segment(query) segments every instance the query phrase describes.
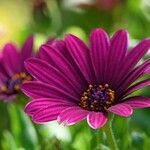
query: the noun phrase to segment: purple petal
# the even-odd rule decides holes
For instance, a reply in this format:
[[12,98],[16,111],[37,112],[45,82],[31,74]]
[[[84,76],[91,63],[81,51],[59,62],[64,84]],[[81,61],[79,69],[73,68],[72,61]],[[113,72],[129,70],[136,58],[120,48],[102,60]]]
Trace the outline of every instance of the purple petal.
[[89,49],[87,47],[80,39],[73,35],[69,35],[67,36],[66,36],[65,40],[67,48],[69,51],[74,60],[80,69],[84,76],[88,82],[88,83],[92,83],[91,84],[95,82],[95,77],[93,67],[91,62],[90,53]]
[[[61,89],[71,94],[80,98],[80,94],[81,94],[79,91],[69,79],[68,81],[68,78],[58,70],[49,64],[44,61],[41,60],[36,58],[30,58],[32,59],[28,59],[25,63],[25,66],[29,73],[38,80],[42,82],[44,82]],[[65,86],[66,85],[68,86]]]
[[41,109],[32,116],[33,121],[36,123],[42,123],[51,121],[56,120],[57,120],[57,117],[60,113],[61,112],[65,109],[68,108],[68,105],[60,105],[60,103],[57,107],[55,106],[56,107],[50,106],[46,106]]
[[66,48],[66,45],[64,41],[62,40],[55,40],[52,45],[52,47],[53,47],[57,50],[62,52],[60,53],[64,55],[62,56],[66,56],[66,50],[67,52]]
[[69,65],[71,65],[73,69],[74,73],[78,73],[78,75],[82,81],[82,82],[85,81],[86,82],[84,77],[80,69],[77,65],[75,61],[73,59],[71,55],[66,46],[66,45],[65,41],[61,40],[55,40],[55,42],[53,42],[52,47],[56,49],[58,53],[60,53],[65,59],[66,60],[68,61]]
[[103,29],[98,28],[94,30],[93,30],[90,35],[90,43],[91,53],[91,57],[95,72],[97,80],[97,82],[103,83],[102,82],[104,79],[104,75],[103,77],[105,66],[106,68],[106,60],[108,53],[109,45],[110,43],[109,38],[107,34]]
[[22,89],[25,94],[30,97],[34,99],[41,98],[63,98],[70,101],[80,101],[77,98],[72,95],[71,95],[68,93],[56,87],[49,85],[48,84],[36,81],[31,81],[26,83],[25,82],[22,86]]
[[9,76],[9,74],[7,72],[5,67],[4,66],[2,58],[0,58],[0,84],[2,81],[2,84],[4,80],[5,82]]
[[150,107],[150,98],[149,97],[135,96],[136,97],[132,97],[125,99],[123,103],[129,105],[133,108],[141,108]]
[[132,49],[128,55],[127,54],[126,62],[128,62],[127,65],[128,69],[131,68],[133,68],[139,61],[148,51],[150,47],[150,39],[146,39],[142,41],[136,46],[136,47]]
[[141,65],[137,67],[129,73],[127,77],[118,85],[119,89],[118,87],[118,93],[121,93],[122,95],[121,91],[125,91],[123,90],[129,87],[129,86],[139,78],[149,73],[150,69],[149,70],[150,66],[150,59],[149,59],[146,61]]
[[25,42],[23,46],[22,45],[21,55],[21,59],[23,63],[26,59],[31,57],[32,56],[33,48],[33,40],[34,40],[32,35],[28,37]]
[[117,78],[116,83],[119,85],[118,83],[122,83],[122,81],[128,76],[128,72],[129,74],[130,72],[135,66],[139,61],[148,51],[150,47],[150,39],[146,39],[141,42],[134,48],[129,52],[125,60],[124,61],[123,69],[120,70],[119,77]]
[[109,57],[107,61],[109,62],[107,67],[107,71],[106,75],[108,75],[108,79],[107,83],[109,80],[109,84],[111,81],[112,83],[117,80],[115,79],[118,78],[118,69],[120,70],[121,65],[122,63],[125,59],[126,53],[127,53],[128,43],[128,32],[125,30],[119,30],[119,31],[115,33],[111,40],[111,42],[109,52]]
[[74,107],[70,107],[61,112],[57,119],[57,120],[59,123],[63,123],[65,125],[72,125],[79,122],[84,119],[85,119],[89,112],[90,111],[87,111],[81,108],[82,107],[75,106]]
[[88,116],[87,117],[87,121],[90,127],[94,129],[97,129],[103,127],[107,121],[107,118],[103,113],[99,112],[90,112]]
[[136,84],[127,89],[126,93],[125,91],[125,96],[126,96],[136,91],[137,90],[138,90],[147,86],[150,86],[150,79],[149,79],[139,82]]
[[9,74],[10,75],[15,74],[13,73],[19,72],[21,71],[20,64],[20,56],[18,52],[17,53],[17,49],[13,44],[9,43],[10,44],[6,44],[3,50],[3,62],[6,70]]
[[52,66],[57,69],[68,78],[73,85],[74,83],[75,88],[79,90],[79,91],[83,91],[83,89],[87,86],[87,82],[82,77],[82,76],[78,70],[77,71],[75,66],[71,66],[73,65],[62,55],[61,51],[59,51],[50,46],[46,45],[43,45],[40,50],[39,54],[41,59],[44,60]]
[[116,105],[109,107],[108,110],[109,111],[120,116],[127,117],[131,116],[133,112],[133,111],[132,107],[128,104],[116,104]]
[[47,106],[55,107],[66,106],[71,106],[75,105],[74,103],[67,101],[63,99],[59,99],[45,98],[40,98],[42,99],[37,99],[33,100],[27,104],[25,108],[25,112],[29,115],[33,116],[34,115],[40,110],[46,107],[47,109]]
[[46,44],[50,45],[54,44],[52,43],[55,42],[55,38],[53,37],[49,37],[46,43]]

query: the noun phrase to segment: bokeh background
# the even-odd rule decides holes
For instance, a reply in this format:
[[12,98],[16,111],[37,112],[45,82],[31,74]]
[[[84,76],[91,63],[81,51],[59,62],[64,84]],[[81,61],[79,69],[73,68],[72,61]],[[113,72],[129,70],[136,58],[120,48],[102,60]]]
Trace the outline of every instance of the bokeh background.
[[[34,49],[38,50],[39,46],[48,38],[63,38],[65,34],[70,33],[74,34],[78,36],[88,43],[88,36],[93,27],[103,27],[111,36],[117,29],[124,28],[128,30],[130,34],[130,47],[134,46],[137,42],[146,37],[150,37],[150,0],[0,0],[0,48],[1,50],[6,42],[15,42],[20,47],[25,39],[30,35],[33,34],[35,38]],[[86,121],[70,127],[65,127],[54,122],[43,125],[39,125],[33,124],[29,117],[24,113],[23,108],[29,99],[20,97],[11,103],[0,102],[0,150],[95,150],[109,150],[106,141],[105,136],[103,136],[102,130],[91,130],[86,123]],[[122,118],[115,116],[113,127],[119,146],[121,150],[149,150],[150,144],[150,109],[136,110],[132,118]],[[136,94],[150,96],[150,86],[137,92]],[[146,54],[145,59],[149,58],[150,54]],[[98,140],[103,138],[103,142]]]

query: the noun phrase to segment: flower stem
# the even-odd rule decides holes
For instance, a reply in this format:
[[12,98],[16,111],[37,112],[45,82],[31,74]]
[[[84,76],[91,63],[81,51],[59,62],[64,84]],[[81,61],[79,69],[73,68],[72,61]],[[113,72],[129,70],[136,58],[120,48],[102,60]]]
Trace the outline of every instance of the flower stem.
[[112,128],[112,120],[111,120],[108,122],[107,123],[103,128],[103,132],[104,131],[106,135],[107,141],[111,149],[112,150],[118,150],[118,148],[114,135]]

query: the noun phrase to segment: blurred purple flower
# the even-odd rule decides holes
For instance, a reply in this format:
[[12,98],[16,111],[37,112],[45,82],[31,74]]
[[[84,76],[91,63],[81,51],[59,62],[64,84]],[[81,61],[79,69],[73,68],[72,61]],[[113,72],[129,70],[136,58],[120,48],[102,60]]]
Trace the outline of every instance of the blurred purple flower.
[[24,61],[28,58],[32,56],[33,56],[33,36],[30,36],[25,42],[21,49],[21,51],[18,51],[17,47],[12,43],[7,43],[2,50],[0,60],[0,100],[3,100],[9,102],[15,99],[17,95],[17,94],[21,93],[20,87],[22,83],[28,81],[32,79],[33,78],[29,75],[24,66]]
[[139,61],[146,53],[150,47],[150,39],[146,39],[142,41],[135,47],[132,50],[128,51],[128,33],[124,30],[120,30],[114,34],[114,36],[110,39],[105,31],[101,29],[96,29],[91,32],[90,39],[90,46],[88,47],[78,38],[73,35],[67,35],[64,41],[55,41],[51,46],[46,44],[41,47],[39,54],[41,59],[33,58],[30,59],[25,62],[26,69],[35,77],[36,81],[30,81],[27,83],[23,84],[22,89],[26,95],[27,95],[33,99],[25,108],[25,112],[31,116],[34,122],[39,123],[50,122],[48,121],[56,120],[60,123],[64,123],[66,125],[72,125],[86,118],[89,126],[95,129],[100,128],[107,122],[108,114],[113,113],[125,117],[131,116],[134,108],[142,108],[150,106],[150,98],[141,96],[131,96],[130,94],[137,90],[149,85],[150,85],[150,78],[133,84],[136,80],[149,73],[150,73],[150,59],[146,60],[143,64],[136,66]]

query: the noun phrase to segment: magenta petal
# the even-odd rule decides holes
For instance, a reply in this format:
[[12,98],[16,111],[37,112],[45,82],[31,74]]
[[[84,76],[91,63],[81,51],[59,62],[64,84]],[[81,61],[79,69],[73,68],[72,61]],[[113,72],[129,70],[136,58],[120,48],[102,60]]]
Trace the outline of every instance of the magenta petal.
[[120,30],[116,32],[112,38],[111,41],[108,57],[109,57],[107,61],[108,61],[107,72],[108,78],[109,82],[114,83],[118,77],[118,69],[120,69],[122,63],[125,59],[126,53],[127,53],[128,43],[128,32],[125,30]]
[[0,83],[4,84],[3,83],[3,81],[6,81],[9,76],[9,74],[8,74],[6,69],[3,63],[3,61],[1,57],[0,60]]
[[126,90],[128,91],[125,92],[125,96],[126,96],[136,91],[137,90],[138,90],[147,86],[150,86],[150,79],[149,79],[142,81],[135,84]]
[[91,57],[92,61],[96,76],[97,80],[97,82],[100,82],[101,83],[104,78],[104,70],[106,66],[106,60],[108,53],[108,51],[110,43],[109,38],[107,34],[103,29],[98,28],[94,30],[93,30],[90,35],[90,43],[91,53]]
[[67,100],[74,101],[76,101],[77,103],[78,99],[77,98],[72,95],[71,95],[68,93],[56,87],[49,85],[48,84],[37,81],[31,81],[26,83],[25,82],[22,86],[22,89],[25,94],[34,99],[41,98],[63,98]]
[[64,106],[65,105],[58,105],[57,107],[55,106],[56,107],[50,106],[48,106],[44,107],[35,113],[32,117],[33,121],[36,123],[42,123],[52,121],[57,119],[57,117],[60,113],[62,111],[67,108],[68,108],[68,105]]
[[26,59],[31,57],[32,56],[33,48],[33,36],[29,36],[26,40],[23,46],[22,45],[21,56],[22,61],[23,63]]
[[132,107],[128,104],[116,104],[116,105],[109,107],[108,110],[109,111],[120,116],[128,117],[132,115],[133,111]]
[[39,54],[41,59],[46,61],[49,64],[60,71],[63,75],[67,77],[74,86],[74,87],[80,91],[82,91],[85,86],[86,83],[87,85],[87,83],[84,78],[83,80],[81,73],[76,69],[76,66],[73,66],[72,63],[70,63],[62,54],[60,49],[60,51],[52,47],[47,45],[43,45],[40,50]]
[[94,129],[97,129],[103,127],[107,121],[107,118],[103,113],[99,112],[90,112],[88,116],[87,117],[87,121],[90,127]]
[[80,69],[84,76],[88,82],[89,83],[94,83],[95,81],[95,77],[93,68],[90,56],[90,52],[86,45],[78,38],[76,36],[72,35],[67,35],[65,39],[66,45],[70,53],[77,65]]
[[[62,40],[55,40],[52,45],[52,47],[53,47],[57,50],[61,52],[61,55],[62,53],[65,58],[67,50],[65,42]],[[68,58],[67,57],[67,59],[68,59]]]
[[[77,91],[77,89],[71,81],[58,70],[49,64],[44,61],[41,60],[36,58],[30,58],[32,59],[28,59],[25,63],[25,66],[29,73],[38,80],[42,82],[44,82],[50,84],[52,86],[58,87],[59,88],[71,94],[80,98],[80,94],[78,89]],[[63,85],[68,85],[66,86]]]
[[150,66],[149,68],[150,64],[150,59],[149,59],[146,61],[145,62],[134,69],[129,73],[127,74],[129,75],[125,77],[123,81],[122,79],[122,82],[119,83],[117,87],[118,87],[118,93],[121,94],[122,94],[122,91],[126,90],[129,86],[139,78],[149,73],[150,69],[149,70]]
[[67,101],[63,99],[58,99],[46,98],[43,98],[39,99],[33,100],[27,104],[25,108],[25,112],[29,115],[32,115],[30,116],[34,115],[40,110],[44,108],[49,106],[53,107],[64,106],[71,106],[76,104],[73,103],[68,101],[67,103]]
[[150,98],[149,97],[135,96],[136,97],[132,97],[125,99],[123,103],[126,104],[130,105],[132,108],[141,108],[150,107]]
[[133,68],[139,61],[148,51],[150,47],[150,39],[146,39],[142,41],[134,48],[133,48],[127,56],[127,59],[126,60],[128,69],[131,68]]
[[15,74],[13,73],[19,72],[21,71],[20,64],[20,56],[18,52],[17,53],[17,49],[14,44],[8,43],[10,44],[6,44],[3,51],[3,62],[6,70],[9,74],[10,75]]
[[46,43],[46,44],[51,45],[55,42],[55,38],[53,37],[49,37]]
[[81,120],[85,119],[89,112],[90,111],[85,110],[80,107],[76,106],[72,107],[70,107],[61,112],[57,119],[57,120],[59,123],[63,123],[65,125],[72,125],[76,123],[81,121]]
[[148,51],[150,47],[150,39],[146,39],[142,41],[139,44],[129,52],[124,62],[124,64],[123,69],[120,70],[120,74],[116,81],[116,83],[122,83],[124,80],[128,75],[129,72],[130,74],[130,72],[135,66],[139,61]]

